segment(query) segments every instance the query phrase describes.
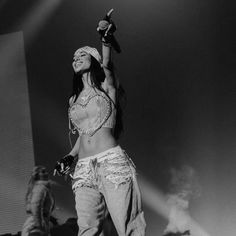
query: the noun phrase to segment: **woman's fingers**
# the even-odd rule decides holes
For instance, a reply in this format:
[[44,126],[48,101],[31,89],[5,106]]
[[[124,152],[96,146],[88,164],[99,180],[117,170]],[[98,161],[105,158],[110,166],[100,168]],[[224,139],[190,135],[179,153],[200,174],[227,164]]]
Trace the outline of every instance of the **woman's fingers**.
[[61,170],[59,171],[63,172],[64,170],[64,165],[65,164],[61,163]]
[[58,176],[61,169],[61,163],[58,161],[57,160],[55,167],[54,168],[53,175],[56,176],[54,175],[58,174]]
[[57,165],[59,165],[59,168],[55,167],[54,171],[53,172],[54,177],[56,175],[57,175],[61,176],[69,173],[70,170],[70,166],[65,165],[64,163],[57,162]]
[[110,18],[111,18],[111,14],[113,13],[114,9],[110,9],[107,14],[107,17]]
[[62,172],[63,173],[67,172],[70,168],[68,165]]
[[70,167],[68,167],[64,170],[63,175],[67,175],[69,173],[70,169]]
[[109,32],[110,28],[111,30],[112,24],[109,24],[109,25],[106,31],[104,36],[106,37]]

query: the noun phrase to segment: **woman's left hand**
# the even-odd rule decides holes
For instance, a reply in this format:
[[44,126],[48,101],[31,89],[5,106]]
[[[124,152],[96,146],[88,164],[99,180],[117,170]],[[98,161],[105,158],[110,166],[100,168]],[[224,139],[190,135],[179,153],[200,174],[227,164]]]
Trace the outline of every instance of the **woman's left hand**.
[[116,27],[114,23],[111,19],[111,16],[114,10],[115,9],[110,9],[112,10],[109,10],[105,17],[104,16],[103,20],[99,21],[97,29],[98,33],[99,32],[101,36],[105,38],[106,37],[113,34],[116,30]]
[[119,44],[113,35],[116,30],[116,26],[112,20],[111,21],[111,16],[114,10],[112,9],[110,10],[109,10],[105,17],[100,21],[99,22],[97,29],[97,30],[99,33],[104,46],[111,47],[118,53],[122,52]]

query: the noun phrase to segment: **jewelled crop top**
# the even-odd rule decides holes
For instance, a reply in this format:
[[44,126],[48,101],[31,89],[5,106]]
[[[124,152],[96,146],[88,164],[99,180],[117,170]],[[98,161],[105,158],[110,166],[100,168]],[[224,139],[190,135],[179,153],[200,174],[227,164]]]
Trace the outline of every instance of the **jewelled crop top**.
[[[87,93],[86,90],[81,92],[77,100],[73,101],[75,98],[72,97],[70,101],[70,106],[68,111],[69,119],[69,125],[72,132],[76,130],[79,132],[79,135],[83,134],[87,134],[91,136],[95,134],[97,130],[98,130],[102,127],[114,128],[116,120],[116,111],[114,103],[105,93],[95,88],[91,88]],[[74,124],[72,129],[70,123]]]

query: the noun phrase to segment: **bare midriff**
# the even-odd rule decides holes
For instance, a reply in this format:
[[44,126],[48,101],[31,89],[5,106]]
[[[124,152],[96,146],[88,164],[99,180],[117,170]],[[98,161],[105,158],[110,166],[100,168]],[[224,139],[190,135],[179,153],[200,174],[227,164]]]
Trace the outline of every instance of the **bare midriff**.
[[82,159],[90,156],[95,155],[102,152],[107,150],[118,145],[112,133],[112,129],[110,128],[101,127],[93,136],[90,136],[86,134],[82,134],[80,138],[80,142],[79,151],[78,156],[79,154],[79,159]]

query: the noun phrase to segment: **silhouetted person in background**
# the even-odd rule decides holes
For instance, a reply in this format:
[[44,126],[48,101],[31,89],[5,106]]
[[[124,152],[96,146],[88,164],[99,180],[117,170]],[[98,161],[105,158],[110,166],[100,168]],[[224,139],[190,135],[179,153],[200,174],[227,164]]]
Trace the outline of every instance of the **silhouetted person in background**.
[[45,167],[41,166],[34,167],[28,184],[28,188],[25,200],[26,202],[26,210],[28,217],[25,222],[22,229],[22,236],[50,236],[50,231],[49,226],[50,216],[53,210],[54,206],[54,199],[51,192],[51,186],[49,181],[49,177]]

